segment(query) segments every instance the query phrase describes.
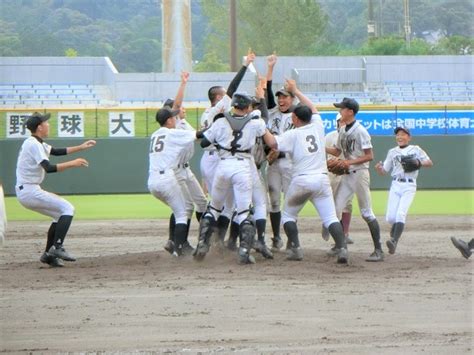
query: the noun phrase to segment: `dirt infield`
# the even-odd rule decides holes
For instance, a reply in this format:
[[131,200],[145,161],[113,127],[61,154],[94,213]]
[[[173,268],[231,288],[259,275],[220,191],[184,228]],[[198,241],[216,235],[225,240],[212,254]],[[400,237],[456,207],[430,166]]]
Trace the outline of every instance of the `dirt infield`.
[[[330,245],[321,239],[319,222],[314,219],[302,219],[299,223],[305,256],[302,262],[287,261],[283,252],[276,253],[275,260],[264,260],[259,254],[255,265],[241,266],[236,264],[236,255],[212,250],[203,262],[197,263],[192,258],[174,259],[162,249],[166,238],[167,221],[74,221],[66,245],[79,260],[58,269],[50,269],[38,261],[45,242],[48,222],[11,222],[5,245],[0,249],[1,313],[0,353],[104,352],[109,353],[136,353],[147,352],[170,353],[284,353],[391,354],[463,354],[473,352],[472,304],[473,261],[463,259],[448,238],[453,235],[467,239],[473,236],[473,216],[410,217],[396,255],[387,255],[384,263],[368,263],[364,260],[372,250],[369,232],[359,217],[353,220],[351,236],[356,240],[350,248],[350,266],[340,266],[324,254]],[[388,227],[380,217],[385,243]],[[191,239],[195,241],[196,227],[194,222]]]

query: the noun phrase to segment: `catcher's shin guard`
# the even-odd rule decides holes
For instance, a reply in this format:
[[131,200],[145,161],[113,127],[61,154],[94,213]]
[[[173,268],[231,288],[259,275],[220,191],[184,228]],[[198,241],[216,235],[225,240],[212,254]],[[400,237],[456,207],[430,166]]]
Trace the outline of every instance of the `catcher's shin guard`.
[[239,263],[244,264],[255,263],[255,259],[250,255],[250,251],[253,245],[256,232],[256,230],[253,224],[250,219],[245,219],[240,225],[240,237],[241,241],[239,251]]
[[199,238],[198,243],[193,255],[197,260],[202,260],[205,256],[209,250],[209,242],[212,235],[213,229],[216,223],[214,218],[211,213],[207,213],[200,219],[199,232]]

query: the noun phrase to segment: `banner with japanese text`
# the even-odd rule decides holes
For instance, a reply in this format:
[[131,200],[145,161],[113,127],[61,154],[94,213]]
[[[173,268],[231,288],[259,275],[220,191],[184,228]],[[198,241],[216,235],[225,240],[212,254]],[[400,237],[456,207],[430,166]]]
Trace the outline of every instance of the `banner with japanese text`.
[[20,113],[16,112],[12,113],[13,112],[6,112],[6,138],[15,138],[30,137],[30,131],[26,127],[26,121],[31,114],[32,116],[32,112]]
[[58,112],[58,137],[84,137],[84,112]]
[[109,137],[135,137],[135,125],[134,112],[109,112]]

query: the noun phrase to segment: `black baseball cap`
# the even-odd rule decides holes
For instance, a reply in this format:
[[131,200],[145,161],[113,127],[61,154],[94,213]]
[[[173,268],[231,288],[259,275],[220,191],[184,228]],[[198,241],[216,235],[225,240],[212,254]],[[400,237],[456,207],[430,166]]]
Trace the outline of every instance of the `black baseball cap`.
[[169,98],[167,99],[166,99],[165,103],[164,101],[163,107],[167,107],[172,108],[174,104],[174,99]]
[[275,94],[276,97],[277,95],[277,97],[281,95],[289,97],[288,96],[294,97],[294,94],[285,89],[285,87],[283,87],[279,89]]
[[354,115],[358,113],[359,109],[359,105],[357,101],[354,99],[345,97],[342,101],[338,103],[334,103],[333,105],[338,108],[347,108],[353,110],[354,114]]
[[252,98],[248,93],[244,92],[235,92],[232,97],[231,106],[236,108],[239,109],[244,109],[248,107],[252,104]]
[[46,121],[50,118],[51,114],[49,113],[42,114],[38,112],[34,112],[31,116],[30,115],[26,122],[26,126],[31,132],[35,132],[37,128],[41,123]]
[[310,107],[309,107],[305,105],[299,104],[294,108],[293,112],[297,117],[299,119],[304,122],[310,122],[312,117],[313,113]]
[[408,128],[401,126],[399,126],[394,129],[394,134],[396,135],[400,130],[403,131],[410,136],[411,136],[410,130]]
[[169,118],[176,116],[179,114],[179,110],[173,110],[168,107],[164,107],[156,112],[156,121],[162,126],[164,125]]

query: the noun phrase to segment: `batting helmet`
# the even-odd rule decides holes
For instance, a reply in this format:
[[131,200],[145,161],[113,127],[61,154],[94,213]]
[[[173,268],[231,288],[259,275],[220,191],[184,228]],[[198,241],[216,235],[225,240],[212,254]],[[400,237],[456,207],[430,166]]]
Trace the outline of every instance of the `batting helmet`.
[[231,106],[238,109],[244,109],[248,107],[252,104],[252,97],[245,92],[235,92],[232,98],[231,105]]

